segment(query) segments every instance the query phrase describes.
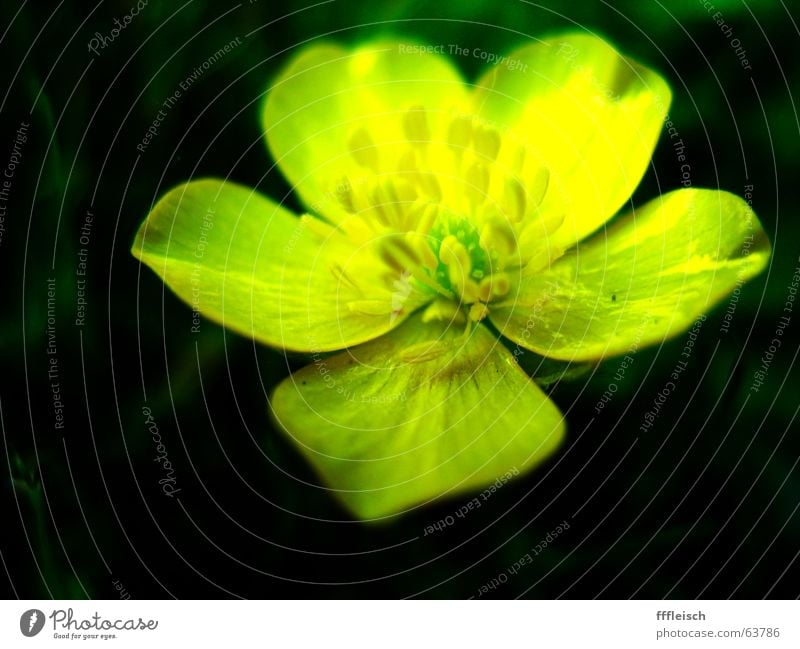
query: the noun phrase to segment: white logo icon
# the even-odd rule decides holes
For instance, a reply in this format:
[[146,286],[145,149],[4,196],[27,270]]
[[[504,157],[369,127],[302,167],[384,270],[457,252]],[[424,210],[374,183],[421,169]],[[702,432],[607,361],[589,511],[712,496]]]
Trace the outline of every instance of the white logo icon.
[[32,637],[38,634],[43,628],[45,621],[45,617],[43,612],[37,609],[30,609],[22,614],[20,621],[20,629],[23,635],[27,637]]

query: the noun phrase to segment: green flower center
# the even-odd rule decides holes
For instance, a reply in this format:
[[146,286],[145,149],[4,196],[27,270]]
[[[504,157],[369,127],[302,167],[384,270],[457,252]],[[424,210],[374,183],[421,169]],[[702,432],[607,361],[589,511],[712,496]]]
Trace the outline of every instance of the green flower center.
[[[466,252],[469,266],[468,278],[478,282],[490,273],[491,264],[488,253],[480,246],[480,236],[474,225],[467,219],[461,218],[448,223],[436,223],[428,233],[429,243],[438,261],[437,267],[432,274],[437,283],[448,290],[457,290],[450,280],[450,275],[447,264],[442,260],[442,249],[444,240],[449,240],[445,248],[444,256],[448,259],[448,254],[452,255],[452,248],[454,243],[460,244]],[[448,237],[454,237],[454,241]],[[447,251],[448,245],[451,251]]]

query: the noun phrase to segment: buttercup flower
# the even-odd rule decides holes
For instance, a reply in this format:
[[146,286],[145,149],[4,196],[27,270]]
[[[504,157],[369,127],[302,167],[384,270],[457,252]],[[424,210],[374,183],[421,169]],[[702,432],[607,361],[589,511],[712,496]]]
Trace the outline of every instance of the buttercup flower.
[[565,434],[561,412],[515,362],[524,350],[564,361],[595,361],[679,334],[739,284],[763,270],[771,250],[757,219],[744,200],[724,191],[688,188],[664,194],[608,224],[624,205],[647,167],[670,104],[670,89],[658,74],[624,57],[599,38],[577,33],[525,45],[488,70],[473,86],[465,83],[449,60],[422,46],[385,40],[351,49],[318,43],[301,50],[271,87],[261,113],[269,150],[309,212],[299,217],[255,191],[223,180],[197,180],[172,190],[158,202],[138,232],[132,251],[181,297],[208,318],[269,345],[311,354],[309,365],[281,382],[270,398],[271,412],[341,501],[360,518],[383,517],[451,493],[480,488],[532,468],[553,453]]

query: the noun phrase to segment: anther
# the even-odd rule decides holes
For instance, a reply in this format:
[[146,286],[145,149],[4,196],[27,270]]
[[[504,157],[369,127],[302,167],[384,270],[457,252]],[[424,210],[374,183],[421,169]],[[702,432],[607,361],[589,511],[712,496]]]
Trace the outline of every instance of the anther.
[[505,273],[496,273],[483,279],[478,286],[478,297],[481,302],[489,302],[496,298],[505,296],[510,289],[510,281],[508,277]]
[[447,138],[447,142],[450,147],[457,155],[461,155],[468,146],[470,142],[472,134],[472,127],[470,117],[463,115],[458,115],[450,123],[448,127]]
[[416,197],[416,191],[407,181],[400,179],[383,178],[378,185],[378,191],[376,195],[382,208],[383,212],[390,216],[392,224],[396,227],[402,226],[405,214],[409,205],[413,202]]
[[388,265],[399,272],[416,268],[421,263],[421,259],[410,243],[404,239],[401,235],[390,235],[381,239],[378,246],[378,253],[381,259]]
[[473,134],[475,151],[487,161],[494,161],[497,157],[501,144],[501,139],[499,134],[495,129],[487,128],[476,128]]
[[440,212],[439,206],[433,203],[426,203],[416,202],[412,207],[409,217],[412,221],[415,230],[423,234],[427,234],[430,230],[438,217]]
[[398,159],[397,169],[399,173],[408,174],[418,171],[418,166],[417,153],[410,147],[405,149]]
[[486,200],[490,176],[486,165],[479,162],[475,162],[467,169],[465,181],[467,185],[466,190],[466,194],[472,206],[477,207],[481,205]]
[[443,264],[449,267],[458,267],[465,276],[469,273],[471,266],[469,254],[463,244],[453,235],[447,235],[442,241],[439,252],[439,257]]
[[487,306],[479,302],[476,302],[470,307],[468,315],[470,321],[475,322],[479,322],[485,318],[489,314],[489,310]]
[[526,193],[524,188],[520,182],[515,178],[510,178],[506,180],[501,207],[506,216],[518,223],[524,216],[526,212]]
[[508,276],[504,273],[497,273],[492,276],[492,283],[491,298],[493,299],[507,295],[510,289],[510,281]]
[[454,300],[436,299],[425,309],[422,315],[422,321],[426,323],[434,321],[447,321],[456,324],[464,324],[464,312]]
[[377,172],[379,168],[379,162],[378,151],[370,135],[364,127],[359,127],[350,133],[348,140],[348,148],[351,155],[359,165]]
[[383,226],[390,226],[390,218],[380,184],[377,180],[366,188],[366,194],[368,203],[376,220]]
[[307,214],[300,216],[300,225],[309,231],[321,238],[326,240],[338,233],[340,234],[340,231],[333,226],[317,218]]
[[403,127],[407,140],[414,146],[421,147],[427,145],[430,140],[430,130],[428,124],[426,112],[422,106],[415,106],[406,111],[403,117]]
[[549,184],[550,175],[549,170],[545,167],[540,167],[535,173],[529,186],[528,193],[530,208],[535,209],[540,205],[546,194]]
[[336,280],[341,283],[347,285],[351,288],[360,292],[360,290],[358,286],[351,276],[337,263],[333,263],[330,268],[330,270]]
[[399,356],[402,361],[409,363],[418,363],[425,362],[436,359],[452,348],[442,341],[434,340],[418,343],[410,346],[400,351]]
[[416,178],[419,186],[425,194],[435,201],[440,201],[442,197],[442,190],[436,177],[433,173],[421,171],[416,174]]
[[564,252],[561,248],[555,245],[552,235],[560,228],[564,221],[564,214],[536,218],[521,234],[521,248],[534,251],[529,256],[523,271],[526,274],[539,271],[548,267],[554,259],[560,256]]
[[347,176],[342,176],[340,180],[335,185],[333,191],[334,196],[343,209],[349,213],[355,213],[356,209],[354,203],[352,184]]
[[519,173],[523,171],[523,168],[525,164],[526,156],[526,151],[524,147],[520,145],[516,145],[513,150],[511,154],[512,159],[511,162],[511,169]]
[[513,253],[517,248],[517,243],[516,236],[512,227],[505,219],[499,218],[493,218],[486,222],[482,229],[480,236],[480,244],[483,249],[489,251],[494,250],[503,255],[508,255]]
[[426,236],[416,231],[410,231],[405,235],[407,240],[421,260],[422,265],[430,270],[435,270],[438,265],[438,260],[433,252]]
[[377,316],[388,315],[392,313],[393,309],[390,303],[385,300],[355,300],[347,303],[348,309],[352,312],[364,315]]

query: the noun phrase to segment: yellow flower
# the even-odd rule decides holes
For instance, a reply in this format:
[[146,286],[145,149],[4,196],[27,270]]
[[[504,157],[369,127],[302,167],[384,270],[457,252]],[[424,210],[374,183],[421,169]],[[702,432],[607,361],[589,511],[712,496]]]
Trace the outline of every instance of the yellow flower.
[[[385,517],[447,494],[481,487],[531,468],[552,454],[565,433],[560,411],[515,363],[522,349],[566,361],[597,360],[675,336],[742,282],[764,269],[770,248],[757,218],[742,199],[720,190],[684,189],[660,196],[604,227],[630,196],[647,167],[670,103],[670,89],[656,73],[627,59],[596,37],[574,34],[525,45],[469,86],[445,57],[400,42],[381,41],[350,50],[334,45],[312,45],[298,53],[270,90],[261,114],[269,150],[310,213],[298,218],[278,204],[246,188],[219,180],[192,181],[171,191],[158,202],[139,231],[132,250],[181,297],[206,316],[269,345],[312,354],[310,365],[282,381],[271,397],[271,412],[346,506],[361,518]],[[487,323],[512,343],[505,346]]]

